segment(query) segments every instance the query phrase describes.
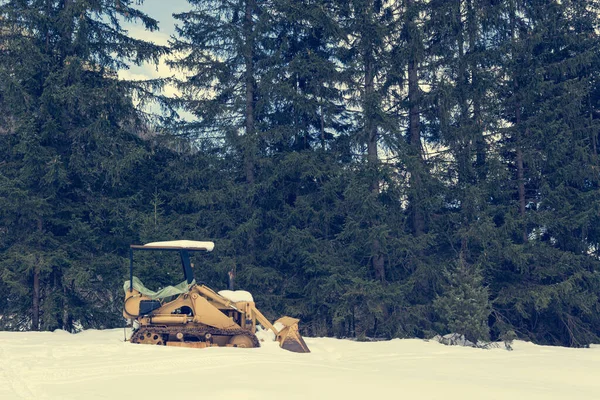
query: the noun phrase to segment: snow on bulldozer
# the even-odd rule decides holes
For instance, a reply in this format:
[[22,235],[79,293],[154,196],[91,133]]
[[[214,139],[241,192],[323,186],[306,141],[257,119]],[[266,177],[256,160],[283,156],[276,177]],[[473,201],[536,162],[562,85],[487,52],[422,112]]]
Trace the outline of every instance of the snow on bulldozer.
[[[125,295],[123,316],[132,323],[132,333],[128,341],[134,343],[199,348],[218,346],[248,348],[259,347],[260,343],[256,335],[257,329],[272,330],[281,348],[294,352],[305,353],[311,352],[299,332],[298,319],[286,316],[279,319],[273,324],[258,310],[250,293],[243,291],[224,290],[217,293],[205,285],[195,281],[190,258],[190,252],[211,252],[215,246],[213,242],[181,240],[180,241],[156,242],[143,245],[131,245],[129,250],[130,266],[129,280],[125,281],[124,287]],[[134,251],[162,251],[179,252],[185,280],[179,284],[165,287],[157,291],[149,290],[133,273]]]

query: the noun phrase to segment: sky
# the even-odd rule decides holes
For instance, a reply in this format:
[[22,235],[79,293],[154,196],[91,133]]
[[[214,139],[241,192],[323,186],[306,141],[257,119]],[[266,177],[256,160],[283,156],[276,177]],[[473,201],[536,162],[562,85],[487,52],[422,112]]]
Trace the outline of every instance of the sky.
[[[124,28],[128,30],[131,36],[140,39],[150,40],[158,44],[166,45],[171,35],[175,34],[175,20],[172,16],[172,14],[186,11],[192,8],[186,0],[145,0],[138,8],[153,18],[159,21],[159,31],[151,32],[145,30],[141,24],[124,24]],[[119,76],[124,79],[151,79],[170,76],[174,74],[165,63],[163,58],[158,66],[146,63],[140,66],[132,65],[129,70],[123,70],[119,72]],[[171,95],[175,94],[175,88],[168,88],[164,91],[167,95]]]
[[170,34],[174,32],[174,27],[175,21],[172,17],[172,14],[186,11],[190,9],[191,7],[187,0],[145,0],[139,8],[145,12],[150,16],[160,21],[160,30],[164,33]]

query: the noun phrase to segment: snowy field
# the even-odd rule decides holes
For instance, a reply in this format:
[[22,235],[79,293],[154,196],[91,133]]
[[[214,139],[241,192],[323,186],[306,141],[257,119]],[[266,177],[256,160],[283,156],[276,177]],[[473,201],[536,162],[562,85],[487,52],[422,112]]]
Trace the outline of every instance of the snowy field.
[[123,330],[87,331],[74,335],[59,331],[52,333],[16,333],[0,332],[0,399],[184,399],[298,399],[359,399],[363,400],[388,399],[527,399],[559,399],[600,400],[600,345],[586,350],[538,346],[523,342],[515,342],[512,353],[503,349],[485,350],[445,346],[438,343],[419,340],[399,340],[365,343],[323,338],[305,338],[312,354],[297,354],[281,350],[276,342],[266,343],[259,349],[211,348],[207,349],[185,349],[123,343]]

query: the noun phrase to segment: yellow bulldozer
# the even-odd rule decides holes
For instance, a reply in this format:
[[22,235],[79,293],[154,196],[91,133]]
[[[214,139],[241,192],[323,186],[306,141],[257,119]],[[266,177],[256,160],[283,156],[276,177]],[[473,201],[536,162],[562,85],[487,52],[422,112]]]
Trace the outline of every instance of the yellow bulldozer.
[[[130,268],[129,280],[124,283],[125,298],[123,316],[132,323],[132,333],[128,341],[134,343],[199,348],[218,346],[248,348],[259,347],[260,343],[256,335],[257,329],[271,330],[282,348],[293,352],[304,353],[311,352],[299,332],[298,319],[284,316],[273,324],[257,309],[250,292],[228,290],[216,292],[202,283],[196,283],[190,260],[190,252],[211,252],[214,248],[214,242],[181,240],[176,241],[150,243],[143,245],[131,245],[129,250]],[[139,279],[133,275],[134,251],[166,251],[179,252],[185,280],[179,284],[165,287],[158,291],[153,291],[145,287]]]

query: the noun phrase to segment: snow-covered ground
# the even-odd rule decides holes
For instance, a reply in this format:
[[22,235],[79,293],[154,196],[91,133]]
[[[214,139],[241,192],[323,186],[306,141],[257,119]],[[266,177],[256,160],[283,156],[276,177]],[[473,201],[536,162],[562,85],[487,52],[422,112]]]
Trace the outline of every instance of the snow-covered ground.
[[276,342],[264,343],[260,349],[211,348],[207,349],[187,349],[123,343],[123,330],[87,331],[74,335],[59,331],[52,333],[16,333],[0,332],[0,399],[176,399],[193,398],[210,400],[221,399],[287,399],[358,399],[362,400],[389,399],[512,399],[559,399],[600,400],[600,347],[577,349],[538,346],[523,342],[515,342],[512,353],[503,349],[482,350],[470,348],[445,346],[438,343],[419,340],[398,340],[364,343],[324,338],[305,338],[312,354],[297,354],[281,350]]

